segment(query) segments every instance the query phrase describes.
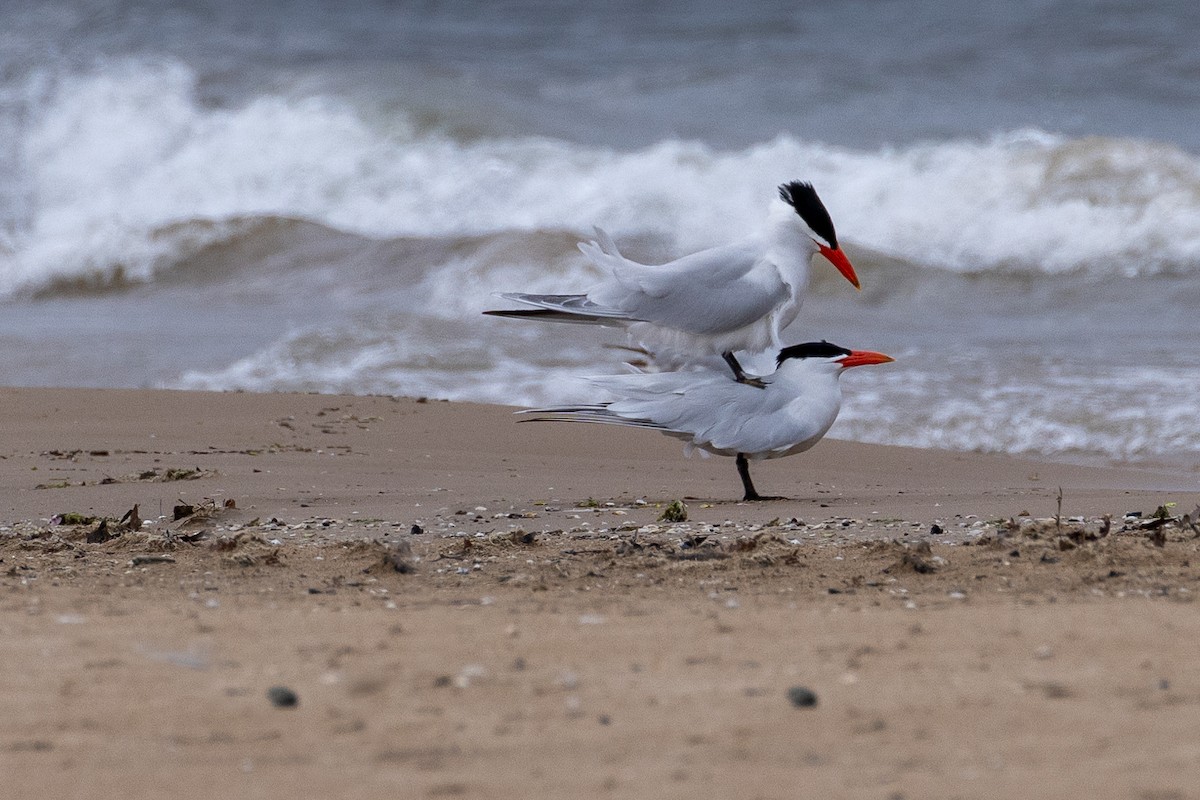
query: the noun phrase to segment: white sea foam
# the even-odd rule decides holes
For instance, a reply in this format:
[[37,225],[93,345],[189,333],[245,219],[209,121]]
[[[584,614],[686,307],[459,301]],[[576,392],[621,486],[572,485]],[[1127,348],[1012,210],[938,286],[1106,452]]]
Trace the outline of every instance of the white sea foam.
[[1200,395],[1193,388],[1200,383],[1200,371],[1193,366],[1163,367],[1119,367],[1086,361],[1075,364],[1054,363],[1041,359],[1006,361],[979,353],[955,363],[956,359],[913,353],[884,369],[856,371],[845,379],[846,404],[830,435],[860,441],[952,450],[1002,453],[1126,462],[1194,463],[1200,456]]
[[[960,364],[911,352],[883,369],[855,371],[844,379],[845,404],[830,436],[851,440],[929,448],[1120,462],[1158,462],[1185,464],[1200,458],[1200,397],[1193,388],[1200,383],[1200,371],[1126,368],[1096,372],[1083,363],[1073,369],[1060,364],[995,364],[987,368],[982,354]],[[556,364],[539,363],[521,352],[537,337],[531,325],[492,340],[469,339],[432,355],[407,331],[364,337],[358,333],[297,332],[221,370],[189,372],[169,385],[180,388],[388,393],[529,406],[596,400],[583,375],[618,371],[615,361],[585,350],[556,352]]]
[[624,236],[645,232],[667,237],[680,252],[730,240],[757,226],[778,182],[797,177],[813,181],[831,210],[843,239],[914,264],[957,270],[1088,271],[1117,275],[1192,270],[1200,259],[1200,158],[1164,144],[1100,138],[1070,139],[1035,131],[863,152],[785,137],[737,151],[717,151],[699,143],[671,141],[629,152],[533,138],[458,141],[436,132],[418,134],[401,112],[365,114],[335,97],[263,95],[235,107],[209,107],[198,99],[193,74],[170,61],[125,60],[39,86],[37,104],[21,133],[21,175],[29,208],[0,261],[0,293],[38,287],[50,280],[121,269],[125,277],[143,280],[230,231],[212,223],[257,216],[298,217],[372,237],[473,235],[549,228],[587,232],[596,223]]

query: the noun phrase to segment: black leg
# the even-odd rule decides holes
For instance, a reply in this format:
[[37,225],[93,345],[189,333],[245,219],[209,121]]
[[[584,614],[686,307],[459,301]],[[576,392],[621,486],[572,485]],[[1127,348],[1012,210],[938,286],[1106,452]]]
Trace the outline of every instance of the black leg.
[[738,453],[736,459],[737,468],[744,487],[744,501],[755,501],[761,499],[753,484],[749,473],[748,462],[744,454]]
[[762,501],[783,500],[787,498],[777,496],[763,496],[758,494],[754,486],[749,473],[748,461],[745,454],[738,453],[736,459],[736,463],[739,475],[742,481],[744,489],[744,501]]
[[727,351],[722,354],[723,359],[732,370],[737,382],[753,386],[757,388],[765,388],[766,384],[761,379],[748,377],[745,373],[741,365],[732,352]]

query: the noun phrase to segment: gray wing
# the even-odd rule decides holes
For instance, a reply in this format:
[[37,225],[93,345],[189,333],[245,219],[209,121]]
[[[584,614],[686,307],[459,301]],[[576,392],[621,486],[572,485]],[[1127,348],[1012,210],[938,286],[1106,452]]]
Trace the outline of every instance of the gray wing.
[[763,453],[790,447],[804,437],[804,431],[798,431],[795,419],[783,410],[794,398],[782,392],[735,383],[726,373],[707,369],[698,371],[610,376],[590,379],[593,384],[621,398],[605,406],[606,413],[677,434],[684,434],[696,444],[725,452]]
[[754,323],[769,314],[790,295],[790,289],[773,269],[763,269],[758,243],[747,242],[700,252],[660,266],[648,266],[625,260],[612,270],[613,282],[589,293],[588,297],[600,306],[621,310],[631,318],[699,335],[712,335],[732,331]]

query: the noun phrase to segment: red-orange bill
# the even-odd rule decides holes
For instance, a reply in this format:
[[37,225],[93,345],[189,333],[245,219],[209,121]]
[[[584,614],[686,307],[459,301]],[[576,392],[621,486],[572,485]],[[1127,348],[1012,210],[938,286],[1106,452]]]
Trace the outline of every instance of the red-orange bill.
[[853,267],[848,259],[840,248],[830,248],[818,242],[818,246],[822,255],[829,260],[848,281],[858,289],[861,289],[860,283]]
[[892,362],[896,360],[887,355],[877,352],[871,351],[851,351],[851,353],[841,359],[839,363],[845,368],[858,366],[880,364]]

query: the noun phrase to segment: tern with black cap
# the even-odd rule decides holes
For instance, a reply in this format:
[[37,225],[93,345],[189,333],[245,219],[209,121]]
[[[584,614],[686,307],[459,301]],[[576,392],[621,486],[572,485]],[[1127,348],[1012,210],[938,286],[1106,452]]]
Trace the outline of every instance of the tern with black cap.
[[652,350],[692,359],[721,354],[739,382],[762,388],[758,379],[746,375],[734,353],[740,350],[755,353],[780,350],[780,333],[796,318],[808,289],[810,258],[821,253],[857,289],[860,283],[851,263],[840,248],[831,217],[810,183],[794,181],[781,185],[762,233],[737,243],[704,250],[661,265],[646,265],[624,258],[609,235],[597,228],[595,241],[580,244],[581,251],[606,274],[602,282],[585,293],[560,295],[507,293],[500,296],[534,308],[483,312],[495,316],[627,327],[634,341]]
[[840,377],[846,368],[892,362],[892,358],[879,352],[851,350],[822,341],[785,347],[778,353],[776,372],[761,378],[762,388],[730,380],[725,370],[705,367],[684,371],[630,374],[589,378],[590,384],[617,398],[608,402],[529,409],[518,413],[530,416],[523,421],[567,421],[653,429],[686,442],[689,452],[693,447],[718,455],[735,457],[746,501],[780,499],[758,495],[749,473],[749,462],[788,456],[808,450],[823,438],[838,416],[842,401]]

